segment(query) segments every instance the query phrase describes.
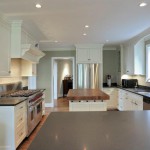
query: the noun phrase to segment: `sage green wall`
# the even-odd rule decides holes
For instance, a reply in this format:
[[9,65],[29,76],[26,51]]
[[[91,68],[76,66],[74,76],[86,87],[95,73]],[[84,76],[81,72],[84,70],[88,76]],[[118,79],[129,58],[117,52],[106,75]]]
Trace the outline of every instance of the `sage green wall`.
[[[73,75],[72,64],[73,66],[72,60],[66,60],[62,59],[64,60],[57,60],[57,67],[58,71],[57,69],[58,74],[57,79],[57,91],[58,97],[62,97],[63,95],[63,87],[62,80],[64,80],[64,77],[67,75]],[[66,70],[68,73],[69,74],[64,74],[65,72]]]
[[119,59],[120,61],[119,56],[119,51],[115,50],[104,50],[103,53],[103,83],[106,83],[107,81],[106,75],[107,77],[107,75],[111,75],[111,79],[112,83],[117,83],[118,81],[118,77],[119,79],[118,75],[119,67]]
[[76,55],[76,51],[47,51],[43,53],[47,54],[42,58],[40,60],[39,64],[37,66],[37,88],[44,89],[42,88],[46,89],[45,94],[45,101],[46,103],[50,103],[52,102],[51,95],[51,61],[52,57],[75,57]]

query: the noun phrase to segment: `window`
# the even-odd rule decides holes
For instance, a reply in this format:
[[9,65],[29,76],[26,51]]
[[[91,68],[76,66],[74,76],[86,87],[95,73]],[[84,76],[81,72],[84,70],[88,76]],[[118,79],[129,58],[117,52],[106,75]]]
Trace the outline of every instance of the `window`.
[[150,44],[149,44],[147,45],[146,46],[146,82],[150,82]]

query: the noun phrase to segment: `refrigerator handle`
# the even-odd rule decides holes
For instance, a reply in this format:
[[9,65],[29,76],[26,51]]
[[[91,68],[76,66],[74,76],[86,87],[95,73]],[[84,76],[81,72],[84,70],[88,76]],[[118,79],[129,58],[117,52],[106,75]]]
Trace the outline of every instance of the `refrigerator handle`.
[[89,90],[91,87],[91,65],[89,63]]

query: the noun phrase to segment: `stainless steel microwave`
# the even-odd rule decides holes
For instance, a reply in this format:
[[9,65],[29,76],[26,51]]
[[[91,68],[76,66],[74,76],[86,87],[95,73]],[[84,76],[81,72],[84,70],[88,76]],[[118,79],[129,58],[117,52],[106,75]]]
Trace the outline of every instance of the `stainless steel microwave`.
[[138,86],[138,80],[136,79],[122,79],[122,87],[127,88],[134,88]]

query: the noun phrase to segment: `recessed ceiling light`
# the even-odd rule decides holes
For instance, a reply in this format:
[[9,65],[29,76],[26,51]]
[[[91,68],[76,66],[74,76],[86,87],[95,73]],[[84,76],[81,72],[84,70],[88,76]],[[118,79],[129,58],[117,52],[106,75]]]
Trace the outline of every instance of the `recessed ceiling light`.
[[82,34],[85,36],[88,34],[84,33]]
[[85,25],[85,28],[89,28],[89,25]]
[[53,42],[57,43],[59,41],[56,40]]
[[147,3],[143,2],[138,5],[141,7],[143,7],[147,5]]
[[36,6],[36,8],[41,8],[42,7],[40,3],[37,3]]
[[106,42],[109,42],[109,40],[106,40]]

